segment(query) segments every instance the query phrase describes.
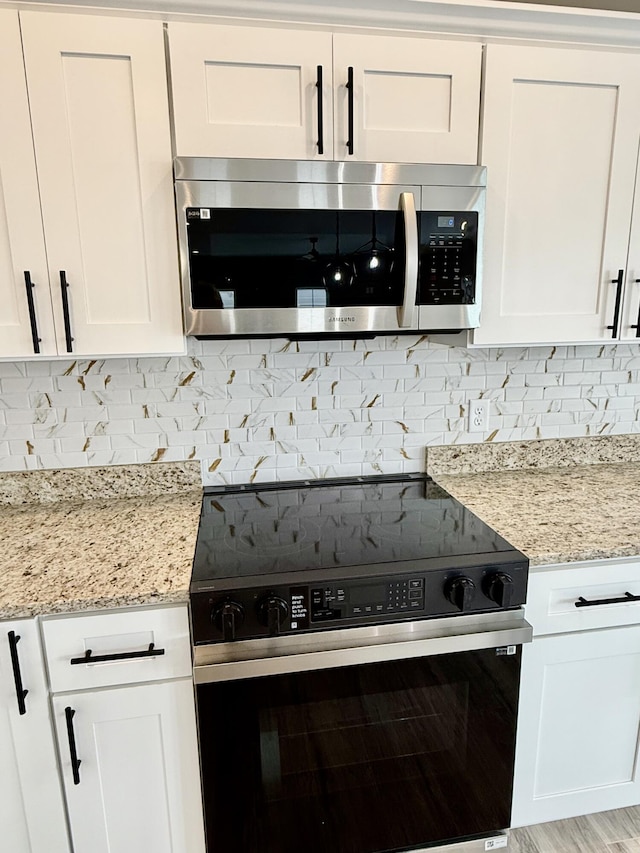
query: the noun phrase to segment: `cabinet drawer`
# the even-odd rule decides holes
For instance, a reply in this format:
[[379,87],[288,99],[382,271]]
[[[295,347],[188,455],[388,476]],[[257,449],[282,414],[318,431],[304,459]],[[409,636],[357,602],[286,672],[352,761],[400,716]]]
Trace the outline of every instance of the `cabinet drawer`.
[[182,605],[155,609],[142,608],[71,617],[53,617],[43,620],[42,629],[52,691],[56,692],[152,681],[191,675],[191,650],[187,607]]
[[629,596],[640,596],[640,560],[634,558],[627,560],[600,560],[535,570],[530,573],[526,610],[528,620],[532,623],[535,635],[552,634],[636,624],[640,624],[640,601],[635,601]]

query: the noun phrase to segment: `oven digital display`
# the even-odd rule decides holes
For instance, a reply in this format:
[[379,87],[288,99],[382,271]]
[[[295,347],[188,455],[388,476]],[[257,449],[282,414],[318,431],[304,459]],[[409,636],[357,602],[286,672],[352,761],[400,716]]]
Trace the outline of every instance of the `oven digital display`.
[[371,585],[353,587],[350,591],[349,597],[351,605],[364,605],[381,603],[386,600],[387,592],[387,585],[383,584]]

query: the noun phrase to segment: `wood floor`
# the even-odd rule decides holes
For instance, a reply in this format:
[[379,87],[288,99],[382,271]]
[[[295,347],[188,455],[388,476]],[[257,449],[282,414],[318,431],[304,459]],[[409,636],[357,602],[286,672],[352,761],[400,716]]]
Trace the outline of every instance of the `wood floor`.
[[632,808],[605,812],[571,819],[512,830],[510,836],[509,853],[640,853],[640,806]]

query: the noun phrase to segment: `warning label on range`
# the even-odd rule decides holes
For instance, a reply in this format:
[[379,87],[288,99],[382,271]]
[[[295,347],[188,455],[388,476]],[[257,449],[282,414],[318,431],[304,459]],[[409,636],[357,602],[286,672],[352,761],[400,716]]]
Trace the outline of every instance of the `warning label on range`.
[[292,630],[307,629],[309,626],[309,612],[308,589],[307,587],[290,588],[291,617],[290,626]]

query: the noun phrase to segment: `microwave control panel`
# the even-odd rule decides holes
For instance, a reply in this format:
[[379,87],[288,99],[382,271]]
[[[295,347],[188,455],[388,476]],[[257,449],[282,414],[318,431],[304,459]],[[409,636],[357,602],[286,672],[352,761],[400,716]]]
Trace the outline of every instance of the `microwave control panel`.
[[478,214],[473,211],[453,212],[420,211],[420,249],[419,304],[475,304]]

